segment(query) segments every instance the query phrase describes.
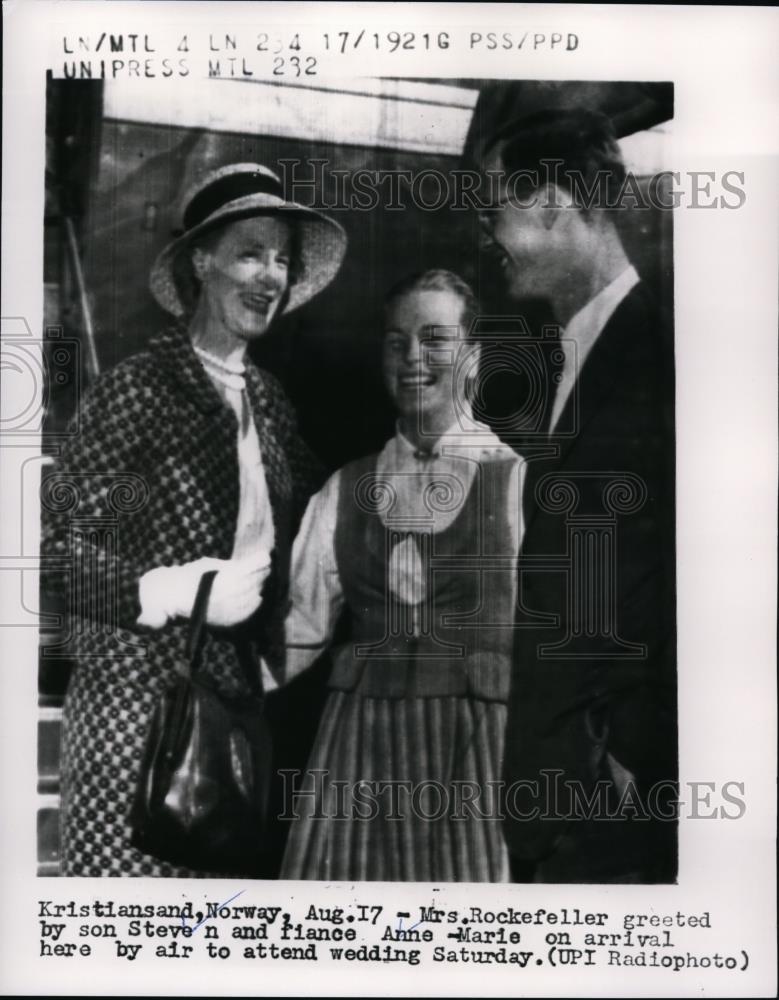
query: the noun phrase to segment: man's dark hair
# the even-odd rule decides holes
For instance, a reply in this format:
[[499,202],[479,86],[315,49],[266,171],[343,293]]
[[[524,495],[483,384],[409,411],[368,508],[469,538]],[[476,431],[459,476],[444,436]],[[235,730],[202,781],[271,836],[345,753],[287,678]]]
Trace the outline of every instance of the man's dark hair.
[[540,111],[508,122],[488,141],[485,153],[498,149],[504,168],[508,176],[525,170],[538,176],[538,187],[550,182],[572,194],[577,207],[584,209],[616,204],[625,179],[625,170],[612,121],[605,115],[594,111],[557,109]]

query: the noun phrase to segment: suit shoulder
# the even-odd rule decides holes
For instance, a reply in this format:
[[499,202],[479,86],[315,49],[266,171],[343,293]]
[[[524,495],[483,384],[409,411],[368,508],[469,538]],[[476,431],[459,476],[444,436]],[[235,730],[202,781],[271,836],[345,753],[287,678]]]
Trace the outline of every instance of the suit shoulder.
[[656,328],[660,325],[667,326],[672,320],[672,315],[664,301],[656,295],[653,289],[641,279],[627,294],[615,311],[613,319],[625,323],[630,322],[643,321],[652,328]]
[[628,363],[632,357],[637,364],[660,363],[663,357],[670,360],[673,354],[673,320],[666,308],[643,282],[639,282],[619,304],[604,329],[602,337],[611,350],[616,350]]

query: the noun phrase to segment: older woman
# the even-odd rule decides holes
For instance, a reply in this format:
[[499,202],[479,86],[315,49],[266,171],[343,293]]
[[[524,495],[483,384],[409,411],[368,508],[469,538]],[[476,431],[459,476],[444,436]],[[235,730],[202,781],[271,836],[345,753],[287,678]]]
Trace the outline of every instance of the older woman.
[[342,467],[310,502],[293,550],[292,605],[287,621],[288,678],[306,668],[331,641],[343,612],[348,629],[333,653],[330,693],[306,773],[287,787],[287,816],[293,820],[282,872],[283,877],[335,880],[502,881],[509,875],[498,815],[496,788],[501,769],[515,597],[515,562],[519,541],[519,458],[472,416],[466,389],[477,373],[479,348],[467,339],[478,308],[470,287],[450,272],[434,271],[412,277],[388,293],[382,362],[385,382],[399,415],[396,433],[380,453]]
[[62,768],[62,872],[67,875],[194,875],[142,854],[131,846],[128,818],[150,714],[184,657],[188,618],[203,571],[217,570],[208,611],[209,631],[204,659],[213,681],[225,694],[246,690],[246,660],[258,666],[260,652],[272,663],[280,648],[289,549],[299,515],[316,483],[316,465],[297,434],[293,412],[277,381],[246,358],[247,346],[266,333],[274,318],[303,304],[334,278],[344,254],[346,234],[334,221],[284,199],[278,178],[262,165],[237,163],[211,172],[185,197],[184,232],[163,251],[152,270],[151,287],[156,299],[178,322],[150,340],[148,348],[100,377],[84,400],[73,433],[43,491],[44,554],[65,558],[70,567],[71,635],[77,660],[65,701]]

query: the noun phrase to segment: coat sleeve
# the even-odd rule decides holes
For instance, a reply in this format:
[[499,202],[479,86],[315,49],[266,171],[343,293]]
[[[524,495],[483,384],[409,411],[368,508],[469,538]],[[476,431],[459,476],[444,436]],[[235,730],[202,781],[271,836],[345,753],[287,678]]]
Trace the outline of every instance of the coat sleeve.
[[41,487],[42,540],[41,544],[43,593],[65,612],[97,623],[100,627],[134,628],[140,611],[138,583],[142,571],[133,558],[132,540],[149,499],[149,483],[143,474],[144,426],[149,426],[149,402],[138,362],[134,359],[102,375],[84,397],[53,467],[44,475]]
[[633,646],[633,655],[583,661],[578,672],[580,703],[585,707],[588,730],[602,737],[605,750],[643,786],[676,777],[677,766],[676,738],[675,569],[674,542],[673,427],[663,422],[660,406],[661,392],[659,387],[637,405],[628,397],[619,408],[631,433],[627,446],[615,430],[614,467],[625,469],[644,484],[647,497],[631,512],[617,514],[609,575],[614,584],[614,604],[611,614],[613,633]]

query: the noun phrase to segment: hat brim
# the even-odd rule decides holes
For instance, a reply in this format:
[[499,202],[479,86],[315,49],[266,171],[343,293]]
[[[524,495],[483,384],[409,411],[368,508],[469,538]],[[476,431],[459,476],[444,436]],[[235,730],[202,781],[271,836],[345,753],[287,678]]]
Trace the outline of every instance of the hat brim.
[[166,311],[179,318],[190,316],[196,304],[199,287],[193,273],[190,255],[192,245],[198,236],[239,219],[271,214],[289,218],[299,229],[300,272],[292,285],[283,312],[288,313],[300,307],[328,285],[338,273],[346,251],[347,237],[343,227],[334,220],[313,209],[267,194],[253,194],[235,200],[213,213],[201,223],[175,239],[162,250],[153,264],[150,275],[150,289],[156,300]]

